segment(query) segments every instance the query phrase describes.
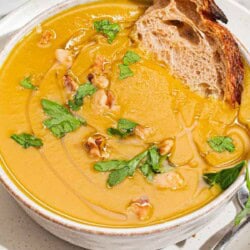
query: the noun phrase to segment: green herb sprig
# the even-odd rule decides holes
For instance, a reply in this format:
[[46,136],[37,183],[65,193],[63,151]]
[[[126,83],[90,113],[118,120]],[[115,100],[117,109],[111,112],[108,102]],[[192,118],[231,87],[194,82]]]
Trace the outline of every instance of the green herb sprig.
[[108,186],[112,187],[117,185],[124,181],[128,177],[132,177],[138,168],[146,178],[151,182],[155,174],[163,173],[167,171],[164,165],[164,161],[167,161],[167,156],[161,156],[157,147],[153,146],[145,151],[139,154],[130,160],[126,161],[124,160],[115,160],[98,162],[94,165],[94,169],[99,172],[110,172],[107,182]]
[[225,136],[215,136],[217,137],[213,137],[207,141],[210,147],[215,151],[219,153],[221,153],[227,151],[231,153],[235,151],[235,147],[232,138]]
[[11,136],[11,140],[12,139],[24,148],[26,149],[30,147],[32,147],[39,148],[43,146],[43,143],[41,139],[35,136],[27,133],[24,133],[20,134],[14,134]]
[[[248,198],[248,199],[243,210],[239,213],[237,215],[235,219],[235,224],[236,226],[240,224],[243,219],[250,215],[250,194]],[[246,177],[246,183],[249,193],[250,193],[250,176],[249,169],[247,166]]]
[[125,119],[120,119],[117,124],[117,128],[108,128],[107,133],[110,135],[114,136],[118,136],[122,138],[124,138],[128,136],[133,134],[134,132],[134,130],[138,124],[132,121]]
[[84,119],[76,117],[72,114],[63,106],[55,102],[49,100],[43,99],[41,102],[44,112],[51,117],[43,122],[43,123],[53,134],[55,136],[58,138],[62,138],[63,137],[68,133],[72,132],[79,128],[81,126],[86,124],[86,122]]
[[32,84],[32,81],[30,75],[29,77],[25,77],[21,82],[20,80],[20,86],[21,86],[26,89],[36,90],[39,88],[35,86]]
[[132,51],[127,51],[124,57],[123,58],[123,64],[121,64],[119,65],[120,73],[120,80],[122,80],[132,76],[134,76],[134,74],[130,67],[130,65],[134,64],[140,61],[141,59],[141,57],[136,53]]
[[68,103],[69,106],[71,110],[76,111],[78,111],[81,107],[83,105],[84,99],[87,96],[92,96],[97,90],[97,89],[92,83],[88,82],[87,83],[80,85],[78,89],[77,90],[76,94],[74,96],[73,100],[70,100]]
[[108,20],[101,20],[99,21],[95,21],[94,23],[94,27],[97,32],[101,33],[107,37],[109,43],[111,44],[115,39],[118,33],[120,32],[121,28],[119,24],[117,23],[112,23]]
[[246,164],[246,161],[244,161],[231,168],[222,170],[222,171],[215,173],[207,173],[203,175],[204,180],[211,186],[213,186],[216,184],[218,184],[221,188],[222,190],[226,190],[227,188],[231,186],[238,177],[240,173]]

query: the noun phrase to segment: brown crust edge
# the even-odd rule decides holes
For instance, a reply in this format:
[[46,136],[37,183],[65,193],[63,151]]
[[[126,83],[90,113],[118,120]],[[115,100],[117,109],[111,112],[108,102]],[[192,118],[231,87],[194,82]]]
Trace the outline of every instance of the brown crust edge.
[[[221,43],[221,49],[225,67],[226,72],[226,76],[225,83],[223,86],[224,96],[224,100],[228,103],[233,107],[241,104],[241,96],[243,89],[244,71],[244,67],[239,47],[235,39],[231,33],[228,29],[217,22],[217,19],[227,24],[228,19],[222,10],[217,5],[214,0],[203,0],[199,1],[195,0],[181,0],[184,1],[188,1],[192,2],[196,4],[198,9],[197,9],[202,19],[201,23],[197,23],[200,29],[204,32],[210,33],[214,37]],[[154,4],[145,12],[147,13],[155,9],[162,8],[169,4],[170,0],[154,0]]]
[[244,67],[240,51],[238,45],[235,40],[231,33],[225,28],[221,26],[218,27],[220,28],[215,29],[220,32],[215,31],[218,36],[220,36],[220,38],[224,45],[222,48],[223,51],[225,56],[226,67],[227,73],[226,84],[224,92],[225,96],[224,95],[225,100],[233,106],[235,106],[237,102],[240,106],[241,102],[241,96],[243,89],[244,71]]
[[[221,42],[222,45],[221,50],[223,51],[226,70],[226,80],[224,88],[224,100],[234,107],[238,104],[241,105],[241,96],[243,89],[244,71],[244,67],[239,47],[235,39],[229,30],[225,27],[216,22],[216,20],[212,20],[204,15],[205,23],[213,33]],[[212,2],[215,4],[213,0],[208,0],[208,2]],[[220,8],[216,5],[218,10]]]
[[204,0],[204,7],[202,8],[202,12],[203,16],[205,16],[209,19],[214,21],[219,20],[223,22],[224,23],[228,23],[228,20],[225,14],[224,13],[217,5],[214,1],[215,0]]

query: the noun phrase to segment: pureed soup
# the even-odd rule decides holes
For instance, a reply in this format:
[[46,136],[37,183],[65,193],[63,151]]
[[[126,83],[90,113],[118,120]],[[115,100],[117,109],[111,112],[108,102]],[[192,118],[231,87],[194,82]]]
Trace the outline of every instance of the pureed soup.
[[148,6],[142,1],[119,1],[96,2],[78,6],[49,19],[37,27],[16,46],[2,67],[0,73],[0,145],[3,167],[20,189],[28,196],[47,209],[75,221],[101,226],[118,227],[133,227],[149,225],[174,219],[204,206],[232,184],[243,170],[249,153],[250,97],[250,69],[246,63],[243,99],[240,107],[234,108],[221,101],[201,97],[192,92],[177,79],[171,76],[167,67],[159,62],[149,54],[140,50],[130,37],[135,22]]

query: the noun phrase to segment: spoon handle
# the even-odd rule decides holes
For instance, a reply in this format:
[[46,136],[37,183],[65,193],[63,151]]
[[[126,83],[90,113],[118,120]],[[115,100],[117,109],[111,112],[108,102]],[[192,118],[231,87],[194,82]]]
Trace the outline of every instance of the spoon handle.
[[241,232],[250,221],[250,217],[249,217],[238,227],[233,226],[226,234],[216,245],[214,248],[214,250],[222,250],[226,249],[226,247],[233,239],[236,236]]

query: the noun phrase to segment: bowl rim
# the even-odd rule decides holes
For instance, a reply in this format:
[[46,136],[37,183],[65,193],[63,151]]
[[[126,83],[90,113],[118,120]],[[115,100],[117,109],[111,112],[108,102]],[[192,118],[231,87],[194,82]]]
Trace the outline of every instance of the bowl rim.
[[[98,226],[90,225],[74,221],[46,209],[24,194],[11,179],[1,165],[5,165],[0,154],[0,182],[15,199],[25,207],[44,219],[61,226],[75,231],[99,235],[120,236],[135,236],[152,234],[175,229],[184,224],[194,223],[204,217],[209,213],[216,210],[224,204],[228,202],[243,184],[245,180],[245,172],[243,172],[233,184],[225,191],[209,203],[199,209],[178,218],[168,221],[149,226],[130,228],[126,228],[116,227],[112,228],[103,226]],[[17,43],[28,34],[40,23],[62,11],[78,5],[97,1],[95,0],[66,0],[51,7],[39,14],[15,34],[14,34],[0,53],[0,67],[5,61]],[[250,54],[237,38],[236,39],[240,46],[243,55],[250,64]],[[250,162],[248,162],[248,166],[250,166]]]

